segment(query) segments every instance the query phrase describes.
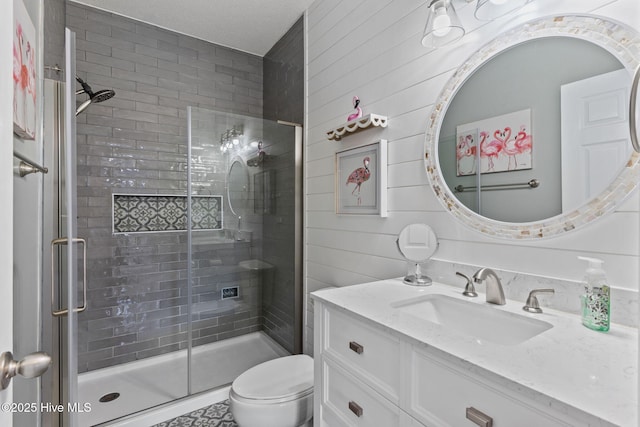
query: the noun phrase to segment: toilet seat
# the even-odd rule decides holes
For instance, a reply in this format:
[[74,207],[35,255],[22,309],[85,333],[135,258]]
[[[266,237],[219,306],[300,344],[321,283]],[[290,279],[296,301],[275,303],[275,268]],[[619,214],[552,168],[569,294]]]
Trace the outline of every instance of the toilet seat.
[[251,368],[236,378],[231,387],[231,392],[235,399],[256,404],[269,404],[280,403],[305,397],[313,392],[313,359],[307,355],[295,355],[278,358],[268,361]]
[[243,403],[248,403],[254,405],[263,405],[267,406],[270,405],[287,403],[288,402],[303,399],[313,393],[313,389],[309,389],[306,393],[296,394],[286,397],[282,398],[270,399],[257,399],[245,398],[235,393],[232,388],[230,391],[230,396],[237,401]]

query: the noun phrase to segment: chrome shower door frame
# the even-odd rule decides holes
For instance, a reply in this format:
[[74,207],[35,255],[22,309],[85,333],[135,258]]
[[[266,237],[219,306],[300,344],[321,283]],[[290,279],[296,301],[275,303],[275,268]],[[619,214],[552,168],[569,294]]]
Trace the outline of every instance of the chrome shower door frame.
[[[42,423],[44,427],[74,427],[78,425],[76,409],[83,407],[82,402],[78,403],[77,334],[77,309],[67,309],[77,307],[78,261],[78,245],[83,241],[77,237],[76,154],[76,136],[74,76],[75,72],[75,33],[65,28],[65,82],[45,80],[45,105],[44,154],[45,164],[50,164],[52,171],[44,177],[43,199],[44,207],[43,242],[53,242],[43,246],[43,278],[41,291],[43,348],[52,355],[53,365],[41,382],[41,401],[55,407],[62,405],[62,411],[42,411]],[[87,279],[85,273],[83,280],[85,288]],[[86,253],[86,246],[81,253]]]

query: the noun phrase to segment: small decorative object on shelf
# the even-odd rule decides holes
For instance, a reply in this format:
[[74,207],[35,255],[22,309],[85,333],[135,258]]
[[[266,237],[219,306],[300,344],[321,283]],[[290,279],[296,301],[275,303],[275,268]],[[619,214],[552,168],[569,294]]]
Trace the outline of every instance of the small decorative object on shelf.
[[330,140],[340,140],[342,136],[348,133],[354,133],[372,126],[386,128],[388,123],[387,117],[372,113],[348,122],[331,130],[327,131],[327,138]]
[[362,110],[359,106],[360,102],[359,98],[355,95],[353,98],[353,106],[355,110],[355,112],[349,115],[347,119],[348,122],[359,118],[362,117]]

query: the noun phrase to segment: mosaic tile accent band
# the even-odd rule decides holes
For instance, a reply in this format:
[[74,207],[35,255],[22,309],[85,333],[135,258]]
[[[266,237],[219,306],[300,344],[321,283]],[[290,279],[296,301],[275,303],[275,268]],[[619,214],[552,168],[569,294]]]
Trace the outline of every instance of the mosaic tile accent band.
[[[183,231],[187,229],[187,197],[171,195],[147,195],[113,194],[113,233],[122,233]],[[191,213],[192,230],[218,230],[223,228],[222,215],[222,196],[192,196]]]

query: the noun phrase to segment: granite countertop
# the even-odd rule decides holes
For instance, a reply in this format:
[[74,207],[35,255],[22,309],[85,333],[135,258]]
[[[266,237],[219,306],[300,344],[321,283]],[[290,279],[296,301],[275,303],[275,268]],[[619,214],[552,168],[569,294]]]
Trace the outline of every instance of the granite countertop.
[[[460,288],[437,283],[426,287],[416,287],[403,284],[401,278],[344,287],[320,290],[311,294],[313,298],[351,312],[379,325],[388,331],[427,345],[471,371],[488,378],[498,384],[521,393],[529,398],[579,419],[584,419],[586,414],[599,420],[600,425],[611,425],[636,427],[638,423],[637,405],[638,391],[638,329],[614,324],[607,333],[593,331],[583,326],[579,316],[543,307],[544,313],[532,314],[522,311],[523,302],[508,300],[506,305],[500,306],[486,303],[484,293],[475,298],[461,296]],[[491,308],[541,320],[553,324],[552,328],[524,342],[513,345],[494,344],[461,334],[434,323],[420,320],[393,307],[394,303],[427,294],[440,294],[477,304],[485,304]]]

